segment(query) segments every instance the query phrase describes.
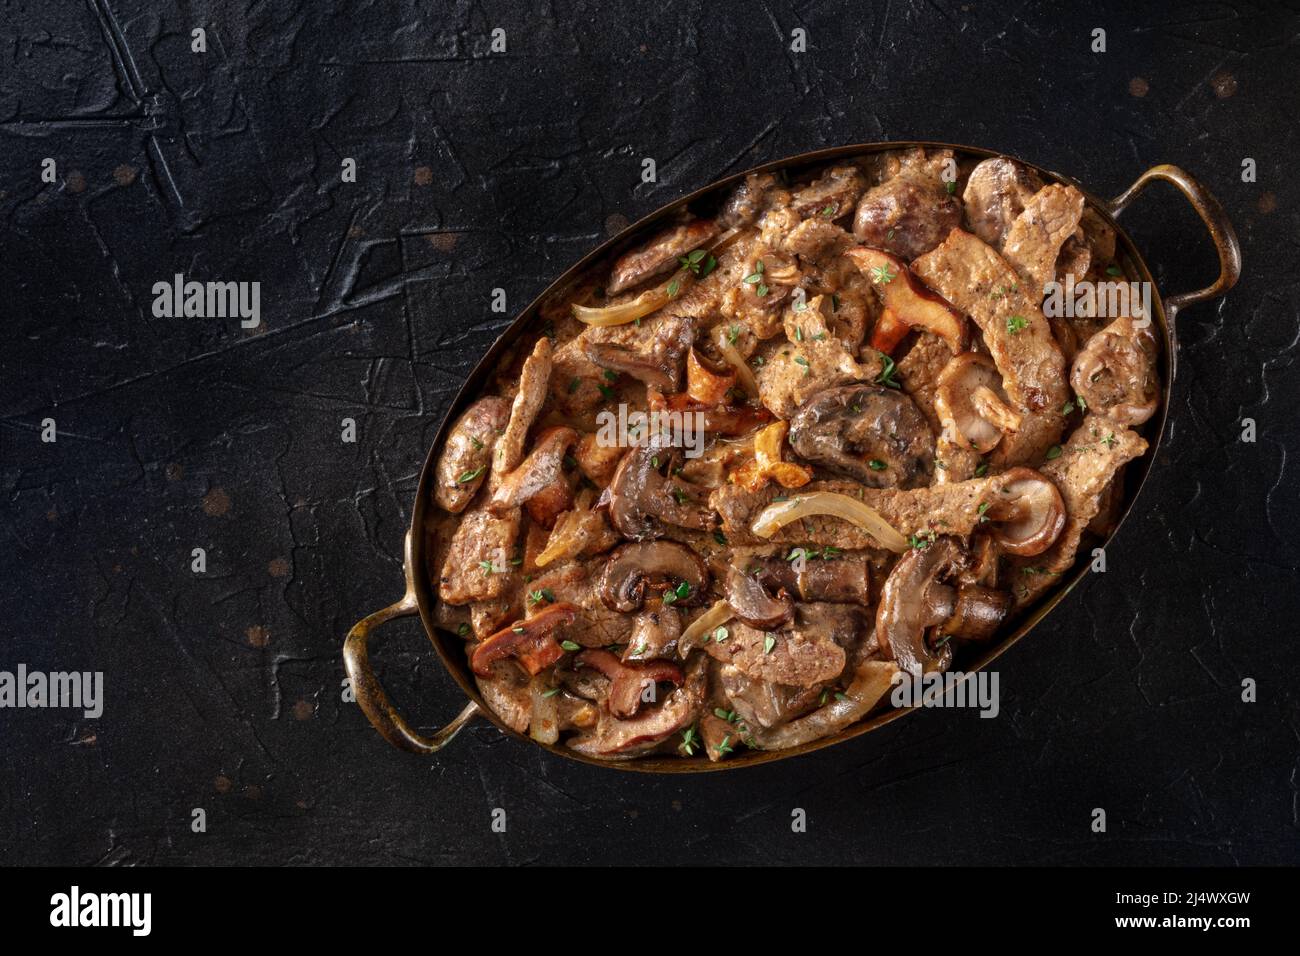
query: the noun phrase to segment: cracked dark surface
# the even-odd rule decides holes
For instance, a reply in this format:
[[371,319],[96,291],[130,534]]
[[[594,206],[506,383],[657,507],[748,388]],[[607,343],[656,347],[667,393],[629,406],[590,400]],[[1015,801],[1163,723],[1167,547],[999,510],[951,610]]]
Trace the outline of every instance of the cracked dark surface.
[[[454,3],[432,16],[426,4],[183,4],[93,0],[0,9],[0,287],[5,335],[0,364],[1,574],[5,628],[0,667],[104,670],[107,702],[99,721],[65,711],[0,710],[0,863],[458,863],[615,862],[1233,864],[1300,862],[1300,735],[1297,477],[1287,452],[1297,446],[1300,194],[1291,165],[1299,112],[1300,16],[1238,3],[1152,8],[1105,2],[1068,14],[1039,3],[734,4],[556,4]],[[1108,573],[1088,578],[1029,639],[1001,659],[1002,717],[930,710],[825,752],[740,773],[678,779],[636,777],[562,761],[480,723],[431,760],[391,750],[342,696],[341,637],[356,619],[399,596],[401,543],[425,450],[454,391],[510,317],[489,311],[491,289],[505,288],[512,313],[615,226],[728,173],[815,147],[913,137],[986,145],[1073,175],[1100,194],[1116,194],[1150,164],[1172,161],[1201,177],[1226,205],[1245,247],[1246,277],[1226,300],[1186,312],[1170,425],[1147,488],[1108,553]],[[1155,186],[1125,217],[1166,292],[1203,285],[1215,267],[1201,225],[1171,190]],[[395,699],[430,728],[462,706],[415,622],[390,625],[377,658]],[[246,332],[235,321],[153,318],[151,285],[172,275],[262,282],[263,328]],[[659,183],[640,184],[640,157],[657,159]],[[342,157],[358,159],[358,183],[339,183]],[[808,30],[808,53],[788,52],[791,28]],[[207,548],[208,573],[190,573],[191,548]],[[1108,833],[1089,832],[1091,808],[1107,809]],[[489,32],[505,28],[509,52],[490,54]],[[207,54],[189,52],[193,27],[207,29]],[[58,443],[39,442],[43,418],[58,420]],[[58,182],[39,182],[44,156],[58,160]],[[792,808],[808,811],[808,833],[790,833]],[[1089,52],[1095,26],[1107,28],[1108,53]],[[356,418],[358,442],[339,441],[342,418]],[[1258,422],[1255,444],[1239,441],[1243,416]],[[1258,681],[1258,703],[1240,702],[1245,677]],[[1258,182],[1241,182],[1242,158],[1257,160]],[[495,807],[508,811],[507,833],[490,832]],[[207,833],[190,832],[196,807],[207,811]]]

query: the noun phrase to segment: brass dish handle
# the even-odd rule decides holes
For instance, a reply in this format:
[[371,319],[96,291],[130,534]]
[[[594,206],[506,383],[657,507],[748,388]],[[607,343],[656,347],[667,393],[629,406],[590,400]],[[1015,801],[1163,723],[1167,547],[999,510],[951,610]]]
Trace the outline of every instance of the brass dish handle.
[[1118,218],[1136,196],[1151,182],[1161,180],[1174,185],[1193,207],[1207,227],[1220,261],[1220,273],[1213,283],[1199,290],[1170,296],[1164,300],[1167,320],[1172,323],[1178,312],[1185,307],[1221,296],[1233,287],[1240,277],[1242,266],[1241,248],[1234,230],[1221,204],[1199,181],[1179,167],[1162,163],[1146,170],[1128,189],[1104,206],[1112,218]]
[[406,587],[403,597],[394,604],[368,615],[352,627],[345,640],[343,651],[344,665],[351,682],[356,701],[374,728],[391,744],[404,750],[417,753],[435,753],[449,743],[463,727],[479,713],[478,705],[472,701],[449,723],[430,736],[421,735],[397,711],[383,689],[369,659],[368,644],[371,630],[392,620],[410,616],[418,612],[418,604],[414,586],[411,550],[411,536],[408,530],[404,547]]

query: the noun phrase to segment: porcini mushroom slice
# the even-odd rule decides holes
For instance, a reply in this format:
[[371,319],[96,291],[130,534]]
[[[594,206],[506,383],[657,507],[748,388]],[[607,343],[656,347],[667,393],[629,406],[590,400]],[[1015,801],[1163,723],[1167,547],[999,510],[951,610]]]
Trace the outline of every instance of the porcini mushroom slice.
[[752,627],[762,630],[773,630],[788,622],[793,614],[793,602],[785,593],[783,588],[775,597],[765,587],[762,572],[752,575],[734,565],[728,569],[726,584],[727,601],[735,617]]
[[936,414],[953,440],[962,446],[983,454],[993,449],[1006,431],[1013,431],[1020,426],[1020,415],[1010,409],[1002,384],[1002,378],[991,358],[980,353],[968,352],[954,356],[939,375],[934,401]]
[[926,548],[909,550],[897,563],[890,573],[882,590],[876,618],[876,636],[881,649],[893,657],[901,669],[917,675],[925,672],[946,670],[952,662],[952,649],[946,641],[936,652],[926,641],[926,628],[942,623],[952,611],[952,589],[941,583],[961,566],[962,551],[955,539],[945,536],[937,538]]
[[437,463],[434,496],[438,504],[450,513],[459,513],[464,510],[482,483],[491,464],[492,451],[498,436],[508,423],[511,405],[505,398],[490,396],[474,403],[454,422]]
[[[707,587],[708,571],[702,559],[683,545],[669,541],[642,541],[623,545],[610,554],[597,590],[602,601],[611,610],[631,614],[643,605],[647,582],[666,583],[679,589],[673,591],[674,600],[670,603],[687,603],[698,598]],[[679,593],[682,582],[687,585],[686,595]]]
[[734,368],[720,369],[703,357],[697,348],[692,347],[687,356],[686,373],[687,393],[692,400],[708,406],[716,406],[724,403],[737,378],[737,374]]
[[1059,491],[1051,481],[1041,474],[1029,468],[1015,468],[1005,473],[1003,485],[985,510],[984,517],[995,523],[991,533],[994,539],[1005,552],[1021,556],[1033,556],[1042,553],[1054,543],[1064,527],[1066,520],[1065,506]]
[[909,326],[921,328],[943,338],[955,355],[965,350],[967,337],[967,329],[964,317],[945,299],[924,285],[903,261],[881,250],[868,247],[857,247],[845,253],[869,279],[880,295],[885,306],[892,312],[896,319]]
[[547,429],[538,436],[535,448],[520,465],[502,478],[491,498],[487,508],[495,514],[501,514],[528,501],[535,496],[552,487],[562,478],[564,459],[569,449],[577,443],[579,436],[575,429],[564,426],[556,426]]
[[625,663],[612,653],[602,649],[587,649],[575,656],[575,664],[593,668],[611,680],[608,701],[609,712],[617,718],[626,719],[635,716],[641,705],[646,688],[661,683],[669,683],[680,687],[684,681],[684,674],[676,663],[661,659],[637,663]]
[[790,447],[802,458],[853,478],[869,487],[910,487],[924,483],[927,465],[935,456],[935,439],[923,414],[908,394],[876,385],[858,384],[825,389],[809,398],[792,417],[789,436]]
[[560,602],[549,606],[529,619],[517,621],[486,638],[474,648],[470,658],[471,669],[480,676],[490,676],[492,662],[514,656],[530,675],[535,675],[562,657],[564,652],[554,636],[558,629],[572,624],[579,610],[572,603]]

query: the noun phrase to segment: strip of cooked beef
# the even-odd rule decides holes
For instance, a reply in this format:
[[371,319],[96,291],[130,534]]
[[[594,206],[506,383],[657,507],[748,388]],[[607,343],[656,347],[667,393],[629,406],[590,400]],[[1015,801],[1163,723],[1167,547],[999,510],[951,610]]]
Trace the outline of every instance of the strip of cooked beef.
[[658,276],[673,272],[679,268],[679,259],[704,245],[718,233],[718,226],[713,220],[696,219],[670,227],[648,241],[624,253],[614,264],[606,291],[608,295],[613,296]]
[[725,628],[727,634],[720,642],[716,637],[703,645],[708,654],[725,664],[730,664],[748,676],[772,683],[807,687],[821,685],[838,677],[845,668],[846,658],[845,648],[855,645],[869,628],[869,617],[859,605],[818,602],[795,604],[793,619],[776,630],[768,631],[757,629],[735,620]]
[[771,173],[750,173],[733,192],[719,213],[718,220],[723,227],[734,228],[749,225],[756,221],[772,193],[776,188],[776,179]]
[[596,728],[568,742],[569,747],[580,753],[608,758],[627,757],[653,749],[673,735],[689,727],[703,710],[707,693],[706,659],[700,654],[686,665],[685,682],[673,690],[657,705],[643,708],[632,719],[620,719],[611,715],[607,706],[600,706]]
[[784,315],[785,342],[770,355],[756,373],[762,403],[779,418],[789,420],[800,406],[812,396],[833,386],[856,382],[869,382],[878,376],[881,367],[879,357],[874,354],[860,363],[830,331],[827,318],[833,307],[830,296],[818,295],[808,300],[803,310],[787,309]]
[[930,286],[971,317],[983,334],[984,341],[1002,377],[1005,392],[1023,415],[1019,430],[1005,436],[992,457],[1003,466],[1040,462],[1048,449],[1057,443],[1064,429],[1063,406],[1068,397],[1064,359],[1038,304],[1038,297],[1023,287],[1017,274],[991,246],[969,233],[955,228],[942,244],[913,263],[913,268]]
[[805,712],[816,704],[823,690],[816,685],[808,687],[778,684],[750,676],[732,664],[721,664],[718,671],[718,679],[728,703],[738,719],[731,722],[744,738],[754,729],[779,726]]
[[789,206],[794,212],[805,219],[815,218],[827,222],[832,222],[848,214],[854,207],[866,187],[866,182],[861,172],[856,166],[847,165],[832,167],[808,185],[794,191]]
[[521,520],[520,509],[514,508],[496,516],[484,509],[474,509],[464,513],[451,541],[439,578],[439,598],[451,605],[498,599],[512,582],[511,563],[515,555]]
[[509,419],[510,403],[496,395],[479,399],[460,416],[450,430],[436,467],[434,493],[436,503],[448,512],[458,513],[464,510],[482,483],[491,464],[493,450]]
[[1003,242],[1002,255],[1017,272],[1031,297],[1046,295],[1046,285],[1056,279],[1056,265],[1062,246],[1078,229],[1084,206],[1084,196],[1074,187],[1053,184],[1043,188],[1028,201],[1023,211],[1012,223]]

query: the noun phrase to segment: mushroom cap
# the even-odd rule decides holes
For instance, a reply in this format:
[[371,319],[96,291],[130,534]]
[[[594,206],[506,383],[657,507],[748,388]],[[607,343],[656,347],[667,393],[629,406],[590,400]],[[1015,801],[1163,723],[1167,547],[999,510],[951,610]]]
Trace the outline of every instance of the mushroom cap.
[[607,561],[598,586],[598,593],[603,603],[612,610],[623,613],[633,613],[643,606],[647,582],[651,580],[685,582],[690,586],[689,597],[680,599],[684,603],[697,599],[707,587],[709,576],[705,563],[696,553],[674,541],[654,540],[625,544],[613,551]]
[[1002,378],[991,358],[980,353],[966,352],[952,357],[938,377],[934,400],[935,410],[947,433],[957,444],[984,454],[993,449],[1001,439],[1004,432],[1018,426],[1020,416],[1010,409],[1002,384]]
[[910,396],[900,391],[868,384],[855,384],[826,389],[809,398],[792,417],[789,438],[790,447],[803,458],[856,479],[868,487],[911,487],[924,483],[927,467],[934,457],[934,437],[924,416]]
[[793,602],[782,588],[774,597],[766,588],[762,570],[752,575],[733,565],[728,570],[726,582],[726,593],[727,601],[735,617],[752,627],[762,630],[775,629],[788,622],[793,615]]
[[1138,328],[1131,318],[1121,317],[1091,337],[1075,358],[1071,373],[1071,384],[1077,394],[1085,400],[1089,409],[1103,413],[1121,425],[1134,426],[1147,422],[1158,406],[1160,393],[1155,363],[1158,346],[1150,325]]
[[995,523],[991,533],[998,545],[1007,553],[1022,556],[1034,556],[1042,553],[1057,540],[1067,520],[1064,502],[1056,485],[1040,473],[1029,468],[1017,467],[1005,472],[1003,486],[985,512],[985,517]]
[[946,670],[952,663],[952,649],[946,642],[937,653],[929,647],[925,639],[926,629],[941,624],[951,616],[954,600],[953,589],[943,584],[941,580],[957,573],[963,561],[964,553],[956,538],[941,536],[926,548],[909,550],[894,566],[882,589],[876,619],[876,636],[881,649],[893,656],[900,668],[914,674]]

